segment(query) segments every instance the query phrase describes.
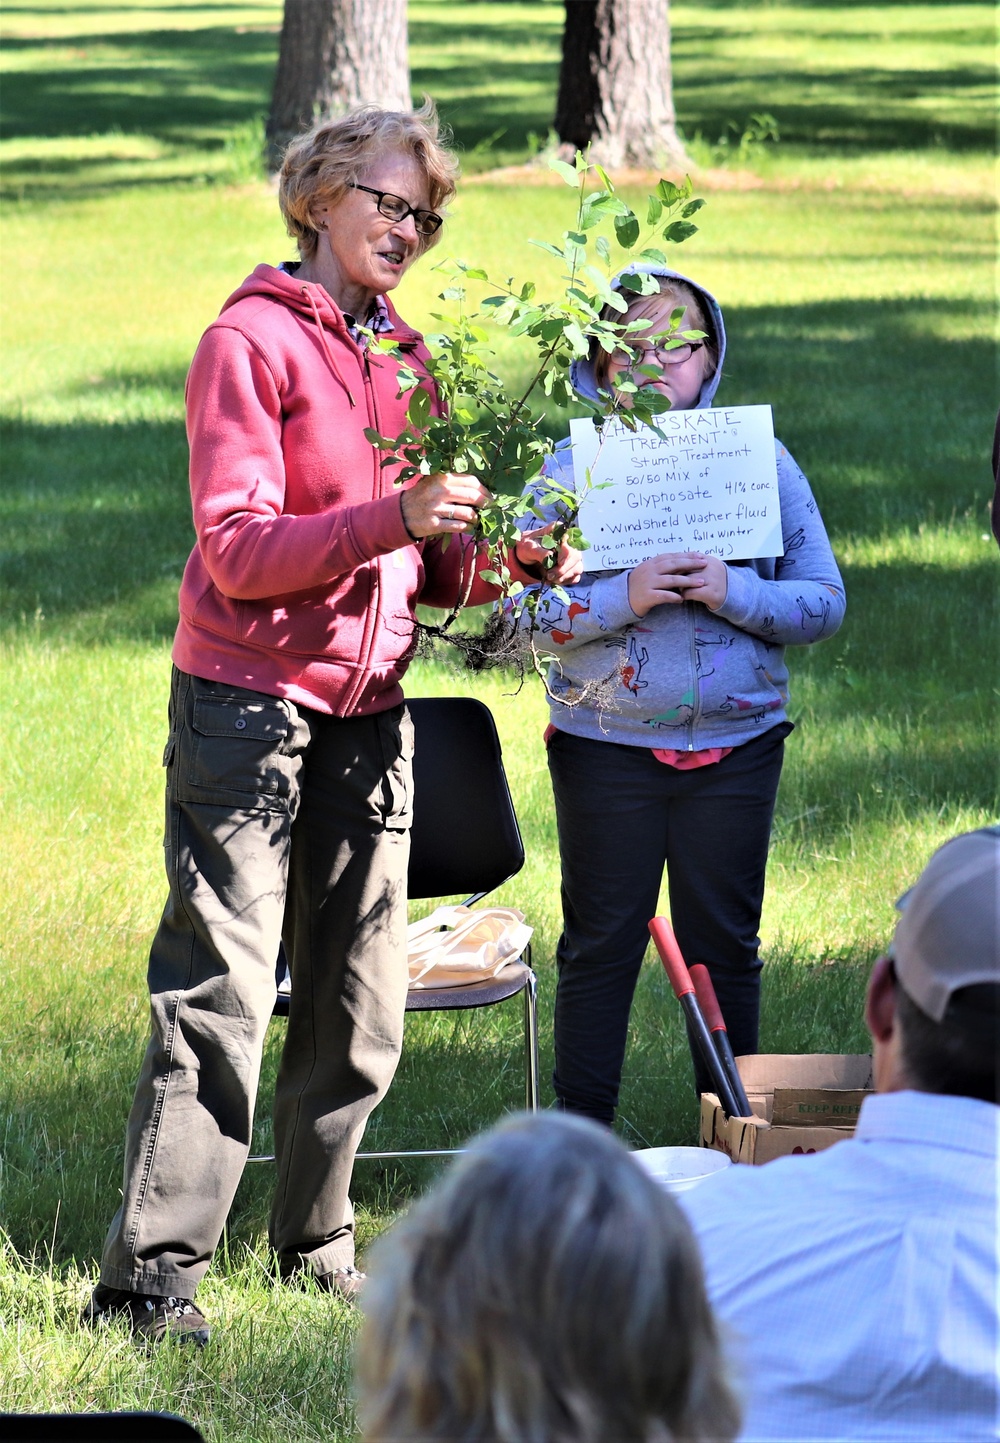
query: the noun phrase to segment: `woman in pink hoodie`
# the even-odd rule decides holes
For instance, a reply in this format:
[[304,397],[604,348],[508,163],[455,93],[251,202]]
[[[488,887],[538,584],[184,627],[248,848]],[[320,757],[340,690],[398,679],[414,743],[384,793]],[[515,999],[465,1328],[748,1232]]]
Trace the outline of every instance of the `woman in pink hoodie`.
[[[279,205],[301,260],[276,268],[261,264],[228,301],[199,344],[186,385],[190,476],[197,541],[182,579],[166,750],[166,861],[170,893],[148,962],[153,1028],[129,1121],[122,1203],[110,1229],[86,1322],[124,1316],[138,1335],[208,1341],[207,1323],[192,1298],[214,1252],[248,1153],[263,1038],[274,1002],[274,962],[283,939],[292,975],[291,1011],[274,1103],[277,1182],[269,1233],[283,1278],[308,1273],[326,1290],[349,1296],[359,1291],[348,1185],[364,1122],[391,1082],[400,1050],[407,978],[404,935],[413,735],[399,685],[412,651],[417,603],[450,607],[482,558],[470,536],[488,494],[473,476],[430,475],[401,488],[364,435],[365,427],[393,436],[406,424],[395,359],[368,347],[372,335],[390,334],[412,366],[428,356],[420,336],[399,318],[387,296],[438,234],[457,171],[429,106],[413,114],[366,107],[314,129],[289,147],[280,178]],[[546,553],[529,534],[509,561],[525,581]],[[564,551],[552,579],[571,579],[580,559]],[[495,595],[478,575],[471,581],[473,603]]]

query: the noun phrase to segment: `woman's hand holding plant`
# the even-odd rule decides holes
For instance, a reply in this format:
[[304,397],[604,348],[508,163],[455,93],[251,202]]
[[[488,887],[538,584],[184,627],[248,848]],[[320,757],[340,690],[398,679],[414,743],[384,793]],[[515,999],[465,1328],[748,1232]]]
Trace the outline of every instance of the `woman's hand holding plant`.
[[417,539],[439,535],[475,532],[478,523],[480,510],[495,498],[472,474],[439,473],[418,477],[415,484],[404,491],[401,498],[403,521],[410,536]]

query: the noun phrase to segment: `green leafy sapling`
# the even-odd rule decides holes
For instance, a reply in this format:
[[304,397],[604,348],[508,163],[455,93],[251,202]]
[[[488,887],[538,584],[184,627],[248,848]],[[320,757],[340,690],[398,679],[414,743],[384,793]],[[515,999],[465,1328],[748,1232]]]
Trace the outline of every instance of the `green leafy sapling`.
[[[406,429],[392,438],[366,428],[366,438],[384,453],[381,465],[395,467],[397,485],[422,475],[473,473],[493,497],[479,512],[476,538],[488,555],[484,576],[499,587],[503,601],[525,607],[533,621],[527,636],[533,669],[545,675],[530,639],[541,592],[512,578],[506,559],[532,518],[539,524],[554,511],[561,519],[539,539],[553,560],[562,542],[583,550],[588,546],[577,525],[577,513],[585,492],[566,490],[541,474],[552,445],[539,429],[541,397],[563,407],[573,396],[569,373],[573,361],[586,357],[594,346],[631,355],[637,364],[615,377],[606,405],[584,401],[598,420],[614,414],[627,426],[650,425],[670,406],[667,398],[638,380],[657,373],[642,361],[634,343],[639,335],[669,349],[702,336],[702,332],[678,330],[683,310],[674,311],[667,330],[652,335],[650,320],[626,321],[628,295],[654,294],[659,285],[641,266],[667,264],[660,242],[678,245],[698,230],[691,218],[705,202],[692,196],[692,184],[660,180],[645,202],[645,225],[619,194],[605,171],[578,152],[574,165],[555,159],[549,164],[576,193],[576,218],[557,243],[535,240],[529,242],[563,262],[561,294],[543,300],[536,282],[494,281],[484,269],[458,259],[441,266],[450,282],[439,295],[452,312],[432,316],[438,327],[424,337],[430,354],[427,366],[441,404],[435,407],[424,377],[388,337],[372,337],[372,346],[396,357],[401,395],[409,393]],[[450,634],[474,669],[516,659],[522,646],[500,607],[481,636]],[[534,346],[534,359],[528,383],[513,394],[495,371],[488,327],[501,327]],[[469,598],[471,574],[442,626],[420,628],[434,636],[446,636]],[[491,289],[470,313],[469,283]],[[611,289],[611,276],[632,258],[638,265]],[[611,236],[620,253],[615,263]]]

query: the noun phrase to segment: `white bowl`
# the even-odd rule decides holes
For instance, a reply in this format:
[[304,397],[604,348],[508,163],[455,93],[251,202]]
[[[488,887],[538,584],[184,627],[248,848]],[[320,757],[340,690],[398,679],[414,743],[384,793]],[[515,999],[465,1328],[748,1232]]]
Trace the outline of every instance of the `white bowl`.
[[689,1190],[717,1172],[732,1165],[729,1156],[715,1149],[684,1146],[637,1149],[632,1155],[648,1172],[670,1192],[677,1193]]

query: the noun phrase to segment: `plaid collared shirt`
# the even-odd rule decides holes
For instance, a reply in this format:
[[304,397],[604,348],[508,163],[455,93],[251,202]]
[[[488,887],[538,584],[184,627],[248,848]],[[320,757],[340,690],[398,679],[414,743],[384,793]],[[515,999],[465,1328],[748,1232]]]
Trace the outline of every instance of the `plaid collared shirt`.
[[365,321],[361,323],[348,313],[344,312],[344,319],[351,337],[362,349],[367,348],[371,336],[375,336],[390,332],[394,329],[384,297],[378,294],[374,300]]

